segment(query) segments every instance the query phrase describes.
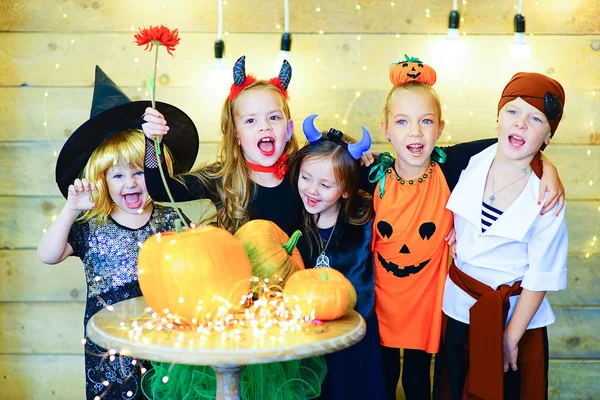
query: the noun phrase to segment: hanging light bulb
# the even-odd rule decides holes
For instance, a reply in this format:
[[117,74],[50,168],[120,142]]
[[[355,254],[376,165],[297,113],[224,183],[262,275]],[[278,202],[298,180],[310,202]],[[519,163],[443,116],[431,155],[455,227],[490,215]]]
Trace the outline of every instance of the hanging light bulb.
[[514,18],[514,39],[509,49],[509,53],[512,58],[518,60],[524,60],[528,59],[531,55],[531,46],[527,42],[525,36],[525,17],[521,13],[522,4],[522,0],[519,0],[517,11],[517,13]]
[[290,55],[292,40],[291,35],[289,32],[289,7],[288,0],[284,0],[284,32],[281,39],[280,50],[277,58],[273,65],[273,72],[276,76],[278,74],[281,68],[283,61],[286,60],[291,63],[290,60]]
[[459,66],[464,60],[466,50],[464,41],[460,39],[459,28],[461,18],[457,6],[458,0],[453,0],[453,8],[449,14],[448,25],[448,31],[447,36],[437,42],[439,48],[434,53],[436,58],[440,58],[437,62],[444,66],[443,68],[446,73],[458,75],[463,71]]
[[460,14],[457,9],[457,0],[453,0],[453,9],[450,13],[449,18],[449,26],[447,36],[447,40],[459,40],[459,32],[460,18]]
[[274,74],[278,74],[282,65],[283,61],[286,60],[290,63],[290,55],[292,39],[290,33],[287,32],[282,35],[280,49],[278,56],[273,66]]
[[212,69],[220,70],[225,68],[223,62],[223,58],[225,50],[225,45],[222,39],[223,31],[223,0],[218,0],[218,23],[217,38],[214,45],[214,51],[215,63]]
[[223,34],[223,0],[218,0],[218,25],[217,38],[214,44],[214,62],[213,66],[209,72],[209,81],[213,88],[213,89],[217,91],[219,95],[227,89],[227,85],[231,79],[231,75],[229,70],[226,67],[223,59],[225,51],[225,45],[222,38]]
[[215,41],[214,48],[214,54],[215,58],[214,69],[224,69],[225,67],[223,61],[223,57],[225,49],[224,41],[221,39],[219,39]]

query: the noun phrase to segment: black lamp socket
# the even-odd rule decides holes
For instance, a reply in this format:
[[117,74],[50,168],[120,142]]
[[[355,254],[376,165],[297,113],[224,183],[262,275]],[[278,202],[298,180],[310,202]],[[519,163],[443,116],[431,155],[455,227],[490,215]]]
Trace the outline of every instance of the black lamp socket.
[[224,41],[219,39],[215,41],[214,50],[215,58],[218,59],[222,59],[225,49]]
[[450,12],[449,19],[449,28],[452,29],[459,29],[460,19],[460,15],[458,11],[454,10]]
[[524,33],[525,31],[525,17],[521,14],[516,14],[514,18],[514,32],[517,33]]
[[291,51],[291,47],[292,41],[291,34],[286,32],[286,33],[283,34],[281,40],[281,45],[280,50],[283,51],[287,51],[287,52]]

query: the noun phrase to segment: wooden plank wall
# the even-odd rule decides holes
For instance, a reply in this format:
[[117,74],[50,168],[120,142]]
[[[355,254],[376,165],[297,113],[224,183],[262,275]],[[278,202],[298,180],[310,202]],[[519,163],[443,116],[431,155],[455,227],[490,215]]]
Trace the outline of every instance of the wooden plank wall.
[[[565,116],[547,155],[559,168],[568,198],[567,220],[569,235],[569,290],[549,295],[558,319],[550,329],[551,353],[550,399],[600,399],[600,297],[596,288],[600,285],[600,255],[596,252],[600,218],[600,101],[600,38],[600,3],[595,0],[525,0],[523,4],[533,57],[519,63],[508,56],[515,2],[502,0],[458,2],[463,17],[461,42],[455,47],[444,40],[451,0],[405,2],[292,0],[290,23],[293,39],[291,61],[294,69],[290,92],[292,113],[298,125],[307,114],[319,112],[318,127],[335,126],[356,136],[362,124],[374,134],[376,149],[388,149],[378,129],[382,105],[390,85],[387,77],[389,65],[407,54],[420,57],[438,70],[437,89],[444,105],[444,118],[448,121],[443,140],[449,143],[494,136],[495,109],[501,89],[513,73],[522,70],[546,73],[562,82],[567,92]],[[191,0],[167,1],[67,0],[0,0],[0,188],[0,399],[82,399],[83,393],[82,320],[86,291],[80,263],[73,259],[51,268],[38,262],[35,249],[43,230],[64,204],[54,183],[55,154],[65,140],[89,115],[94,66],[98,64],[134,99],[148,98],[144,82],[150,70],[153,56],[133,44],[132,27],[161,24],[180,29],[182,40],[173,57],[161,52],[157,98],[177,105],[186,111],[198,125],[202,143],[198,162],[212,159],[217,151],[219,110],[230,81],[230,72],[213,71],[212,47],[215,39],[217,3]],[[247,55],[247,69],[261,77],[272,77],[283,26],[283,2],[267,0],[227,0],[224,22],[227,66],[242,54]]]

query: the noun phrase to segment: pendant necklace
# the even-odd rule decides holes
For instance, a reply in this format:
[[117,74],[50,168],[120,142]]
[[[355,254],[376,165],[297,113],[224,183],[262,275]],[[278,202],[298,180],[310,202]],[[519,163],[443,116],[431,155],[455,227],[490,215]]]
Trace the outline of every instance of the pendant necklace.
[[518,178],[511,182],[505,186],[498,190],[495,190],[495,175],[496,163],[494,159],[493,163],[492,182],[492,193],[489,197],[489,203],[492,207],[494,202],[497,198],[496,194],[500,192],[518,181],[524,177],[528,175],[529,172],[531,172],[531,168],[524,166],[521,167],[522,175]]
[[[333,235],[337,222],[336,222],[333,227],[329,237],[324,247],[320,253],[316,261],[315,267],[313,268],[330,268],[330,263],[329,259],[325,253],[326,250]],[[319,247],[321,247],[323,242],[322,238],[320,238],[319,245]]]

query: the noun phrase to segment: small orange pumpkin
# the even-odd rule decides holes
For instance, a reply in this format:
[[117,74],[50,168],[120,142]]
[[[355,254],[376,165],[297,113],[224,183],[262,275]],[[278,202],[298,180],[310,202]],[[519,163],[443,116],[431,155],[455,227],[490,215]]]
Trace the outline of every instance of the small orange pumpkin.
[[241,241],[252,266],[252,275],[263,279],[268,278],[270,282],[277,283],[280,278],[284,281],[280,283],[283,285],[290,275],[297,271],[304,269],[302,257],[296,246],[298,240],[301,235],[300,231],[295,231],[291,238],[280,228],[274,222],[266,220],[256,219],[248,222],[237,230],[235,237]]
[[147,239],[140,250],[138,261],[138,274],[141,291],[148,305],[158,312],[168,309],[170,313],[190,323],[194,318],[198,322],[210,320],[215,316],[220,306],[225,304],[216,297],[221,297],[231,304],[234,308],[238,307],[243,297],[250,292],[251,267],[241,242],[225,229],[209,226],[191,229],[182,233],[170,232],[163,232]]
[[331,268],[313,268],[299,271],[291,275],[284,288],[284,293],[293,305],[299,305],[304,315],[308,315],[314,309],[316,319],[323,320],[333,320],[341,317],[356,307],[357,295],[355,289],[349,280],[340,272]]
[[410,57],[405,54],[405,60],[394,64],[390,71],[390,80],[393,85],[399,85],[414,80],[419,81],[428,85],[431,86],[435,84],[437,78],[435,70],[433,68],[419,60],[418,58]]

